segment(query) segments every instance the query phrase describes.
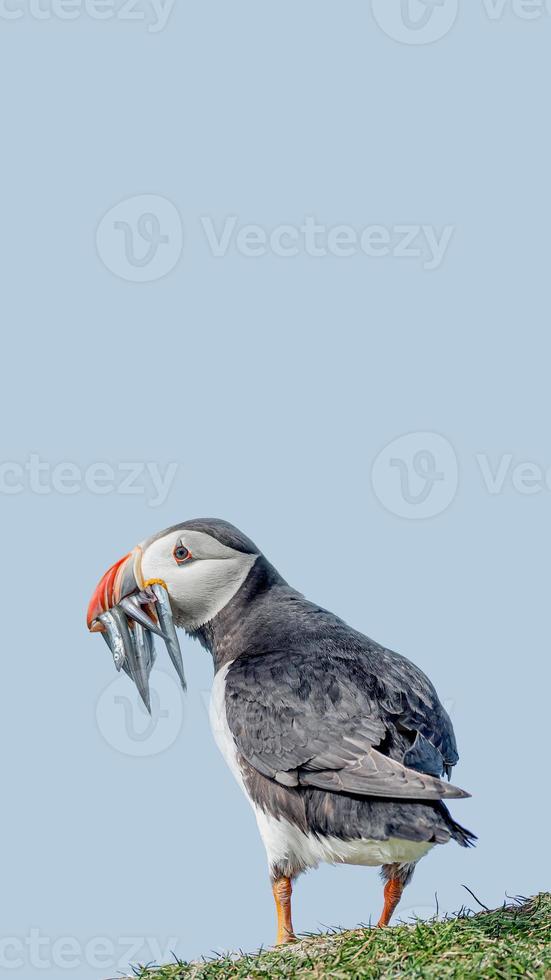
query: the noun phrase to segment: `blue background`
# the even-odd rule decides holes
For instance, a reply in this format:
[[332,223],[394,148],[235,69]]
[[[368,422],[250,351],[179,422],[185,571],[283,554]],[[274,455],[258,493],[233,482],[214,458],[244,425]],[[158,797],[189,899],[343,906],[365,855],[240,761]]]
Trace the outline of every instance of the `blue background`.
[[[120,701],[109,700],[114,670],[102,642],[86,633],[83,612],[104,568],[151,532],[189,517],[215,515],[231,520],[252,537],[293,585],[378,640],[410,657],[428,673],[452,713],[462,757],[454,779],[474,796],[452,805],[453,814],[481,837],[476,851],[439,847],[420,864],[400,912],[445,910],[473,904],[463,882],[488,905],[550,886],[546,856],[549,599],[549,489],[521,494],[507,478],[501,493],[488,493],[475,457],[485,453],[494,471],[503,454],[550,468],[548,286],[549,269],[548,16],[525,22],[509,10],[492,22],[481,4],[464,5],[452,30],[436,43],[409,47],[384,34],[366,2],[178,2],[163,31],[151,34],[143,21],[0,19],[3,202],[0,236],[5,334],[2,383],[3,461],[25,463],[34,452],[51,466],[70,460],[83,470],[95,461],[178,462],[177,477],[161,507],[142,494],[2,492],[3,702],[0,724],[3,764],[1,938],[44,935],[47,969],[32,964],[27,946],[14,976],[110,977],[125,966],[124,937],[178,938],[177,953],[188,958],[222,949],[252,949],[274,940],[272,899],[254,818],[212,742],[205,705],[212,670],[207,653],[182,638],[190,691],[183,707],[170,700],[176,732],[165,751],[140,757],[120,751]],[[440,269],[426,271],[418,259],[244,256],[232,248],[223,259],[210,254],[200,219],[237,215],[240,225],[300,224],[309,213],[326,225],[453,224],[455,233]],[[130,283],[105,269],[94,240],[101,217],[119,201],[146,193],[168,198],[181,214],[186,243],[170,274],[152,283]],[[448,508],[426,521],[400,518],[384,507],[372,488],[371,465],[383,447],[406,432],[443,434],[458,456],[459,486]],[[295,893],[296,929],[355,924],[378,916],[382,895],[376,869],[325,867],[299,880]],[[99,970],[82,954],[62,975],[51,946],[63,936],[83,947],[93,937],[108,937],[118,952]],[[136,694],[128,681],[126,711],[137,711]],[[106,697],[108,721],[96,721]]]

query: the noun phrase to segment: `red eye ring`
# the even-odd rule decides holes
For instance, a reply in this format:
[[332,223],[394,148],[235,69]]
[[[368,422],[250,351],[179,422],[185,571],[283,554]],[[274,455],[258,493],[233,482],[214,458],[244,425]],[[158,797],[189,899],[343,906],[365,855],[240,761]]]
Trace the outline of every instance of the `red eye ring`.
[[173,552],[173,556],[176,562],[180,565],[184,563],[189,560],[192,556],[191,551],[182,544],[177,544],[174,548]]

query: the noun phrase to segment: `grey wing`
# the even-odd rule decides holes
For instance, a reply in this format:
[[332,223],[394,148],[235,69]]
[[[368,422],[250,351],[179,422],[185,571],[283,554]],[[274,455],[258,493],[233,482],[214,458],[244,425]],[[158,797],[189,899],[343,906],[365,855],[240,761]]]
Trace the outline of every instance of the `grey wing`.
[[389,650],[370,643],[370,649],[376,651],[377,671],[384,676],[387,693],[384,703],[389,719],[405,731],[415,735],[413,744],[407,748],[402,760],[407,766],[439,776],[446,774],[449,780],[453,767],[459,759],[452,723],[446,711],[440,702],[433,686],[423,672],[407,659]]
[[[370,796],[422,800],[467,797],[468,793],[437,778],[448,767],[438,743],[443,743],[452,756],[456,744],[449,746],[450,734],[439,729],[430,740],[430,711],[423,711],[415,692],[408,698],[403,688],[397,688],[391,683],[384,689],[364,659],[322,654],[293,654],[286,651],[237,659],[226,675],[226,708],[228,723],[241,755],[262,774],[287,786],[311,786],[335,792],[345,792]],[[398,753],[390,747],[404,744],[402,731],[408,731],[407,751]],[[421,672],[405,661],[414,672],[428,684]]]

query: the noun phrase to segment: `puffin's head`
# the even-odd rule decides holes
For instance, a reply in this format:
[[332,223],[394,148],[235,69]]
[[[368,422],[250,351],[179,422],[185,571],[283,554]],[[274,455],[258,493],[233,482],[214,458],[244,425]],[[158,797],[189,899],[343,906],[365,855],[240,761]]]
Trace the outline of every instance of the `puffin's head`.
[[182,659],[174,624],[193,632],[215,617],[231,600],[244,582],[260,553],[253,543],[235,527],[221,520],[205,519],[191,521],[171,527],[147,539],[109,568],[98,584],[88,607],[87,622],[89,630],[102,633],[112,652],[118,671],[122,666],[135,682],[145,703],[149,709],[148,679],[155,657],[153,634],[162,636],[185,689]]

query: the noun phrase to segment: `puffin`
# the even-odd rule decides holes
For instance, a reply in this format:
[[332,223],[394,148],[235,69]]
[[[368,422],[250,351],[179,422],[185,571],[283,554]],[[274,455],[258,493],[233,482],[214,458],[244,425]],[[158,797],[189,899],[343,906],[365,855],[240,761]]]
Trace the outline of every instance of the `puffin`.
[[212,655],[214,674],[209,715],[214,737],[227,763],[252,806],[266,852],[277,917],[277,945],[295,941],[291,903],[293,884],[299,875],[323,862],[380,867],[385,898],[377,926],[386,927],[419,860],[435,846],[454,841],[462,847],[472,846],[477,837],[454,820],[444,801],[471,796],[448,781],[459,756],[452,724],[430,680],[411,661],[368,638],[291,587],[246,534],[222,519],[189,519],[149,537],[107,570],[94,592],[87,613],[88,629],[103,635],[118,670],[123,669],[134,682],[149,711],[149,678],[156,656],[156,643],[163,642],[185,690],[184,666],[175,626],[194,638]]

